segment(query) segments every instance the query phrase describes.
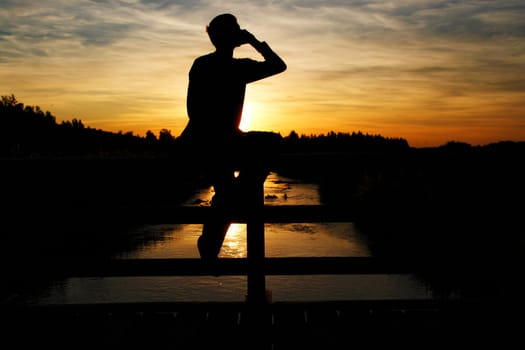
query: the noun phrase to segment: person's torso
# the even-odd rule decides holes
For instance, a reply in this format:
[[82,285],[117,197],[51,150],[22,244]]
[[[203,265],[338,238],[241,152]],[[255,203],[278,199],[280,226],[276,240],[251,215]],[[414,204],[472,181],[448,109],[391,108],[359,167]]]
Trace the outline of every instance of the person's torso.
[[202,57],[196,60],[190,72],[190,88],[188,92],[189,106],[188,113],[193,127],[200,131],[213,134],[237,132],[241,121],[246,86],[246,65],[243,59],[222,59],[213,53]]

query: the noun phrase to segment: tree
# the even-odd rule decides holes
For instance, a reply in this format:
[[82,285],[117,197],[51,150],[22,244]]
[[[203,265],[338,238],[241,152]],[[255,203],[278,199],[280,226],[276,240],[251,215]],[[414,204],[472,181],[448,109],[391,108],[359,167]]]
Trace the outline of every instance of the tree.
[[146,133],[146,137],[145,138],[148,143],[154,143],[158,140],[157,139],[154,133],[150,130],[149,129]]
[[17,107],[17,106],[22,108],[23,106],[23,104],[19,103],[13,93],[12,95],[8,96],[2,96],[1,99],[2,107]]
[[172,143],[175,139],[172,135],[170,130],[166,129],[161,129],[159,133],[159,142],[162,144],[168,144]]

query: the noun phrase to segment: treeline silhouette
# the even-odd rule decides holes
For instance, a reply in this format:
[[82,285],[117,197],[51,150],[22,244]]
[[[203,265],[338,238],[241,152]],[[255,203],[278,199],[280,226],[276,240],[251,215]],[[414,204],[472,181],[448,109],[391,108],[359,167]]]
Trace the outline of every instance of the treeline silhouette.
[[[75,119],[58,123],[55,116],[48,111],[44,111],[38,106],[28,106],[18,101],[14,95],[1,97],[0,111],[2,130],[2,135],[0,143],[0,156],[16,157],[75,156],[125,156],[170,154],[177,150],[177,136],[172,135],[170,130],[163,128],[157,136],[152,130],[147,131],[145,136],[135,135],[131,132],[111,132],[85,126],[81,119]],[[355,151],[393,151],[406,149],[410,146],[405,139],[387,138],[378,135],[370,135],[359,132],[345,133],[332,131],[327,134],[313,135],[300,135],[293,131],[289,135],[284,137],[282,152],[287,153],[297,153]]]
[[44,112],[39,106],[29,106],[17,101],[15,95],[10,96],[2,96],[0,104],[0,113],[2,129],[2,135],[0,143],[0,155],[14,157],[61,156],[84,156],[89,155],[106,156],[144,154],[159,151],[162,147],[170,144],[174,138],[168,130],[161,130],[158,137],[151,132],[147,133],[145,137],[139,137],[130,132],[120,132],[116,133],[88,127],[79,119],[57,123],[56,117],[48,111]]

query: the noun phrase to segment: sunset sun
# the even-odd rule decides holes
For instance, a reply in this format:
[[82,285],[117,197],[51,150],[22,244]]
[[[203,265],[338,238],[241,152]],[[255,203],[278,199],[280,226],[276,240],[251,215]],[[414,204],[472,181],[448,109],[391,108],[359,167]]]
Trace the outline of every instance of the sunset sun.
[[256,106],[253,102],[247,101],[245,101],[243,108],[242,117],[240,127],[241,130],[246,132],[252,129],[253,129],[253,125],[255,117],[255,115],[257,111]]

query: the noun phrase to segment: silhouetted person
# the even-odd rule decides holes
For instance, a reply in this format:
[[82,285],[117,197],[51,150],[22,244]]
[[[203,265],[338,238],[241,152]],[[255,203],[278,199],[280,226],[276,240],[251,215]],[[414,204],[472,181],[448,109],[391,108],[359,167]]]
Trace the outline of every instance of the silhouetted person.
[[[202,235],[198,238],[198,248],[202,259],[214,259],[218,256],[230,223],[223,215],[235,206],[243,206],[248,199],[250,186],[262,183],[268,174],[268,166],[281,139],[279,134],[267,132],[244,132],[239,129],[247,84],[286,71],[286,64],[269,46],[266,42],[262,42],[249,32],[241,29],[235,16],[231,14],[222,14],[212,19],[206,29],[210,39],[216,50],[195,59],[189,73],[189,82],[187,94],[187,111],[189,120],[180,138],[185,148],[193,158],[193,164],[199,163],[204,169],[215,191],[211,205],[214,209],[214,217],[203,225]],[[265,59],[260,61],[247,58],[233,58],[234,49],[245,44],[251,45]]]

